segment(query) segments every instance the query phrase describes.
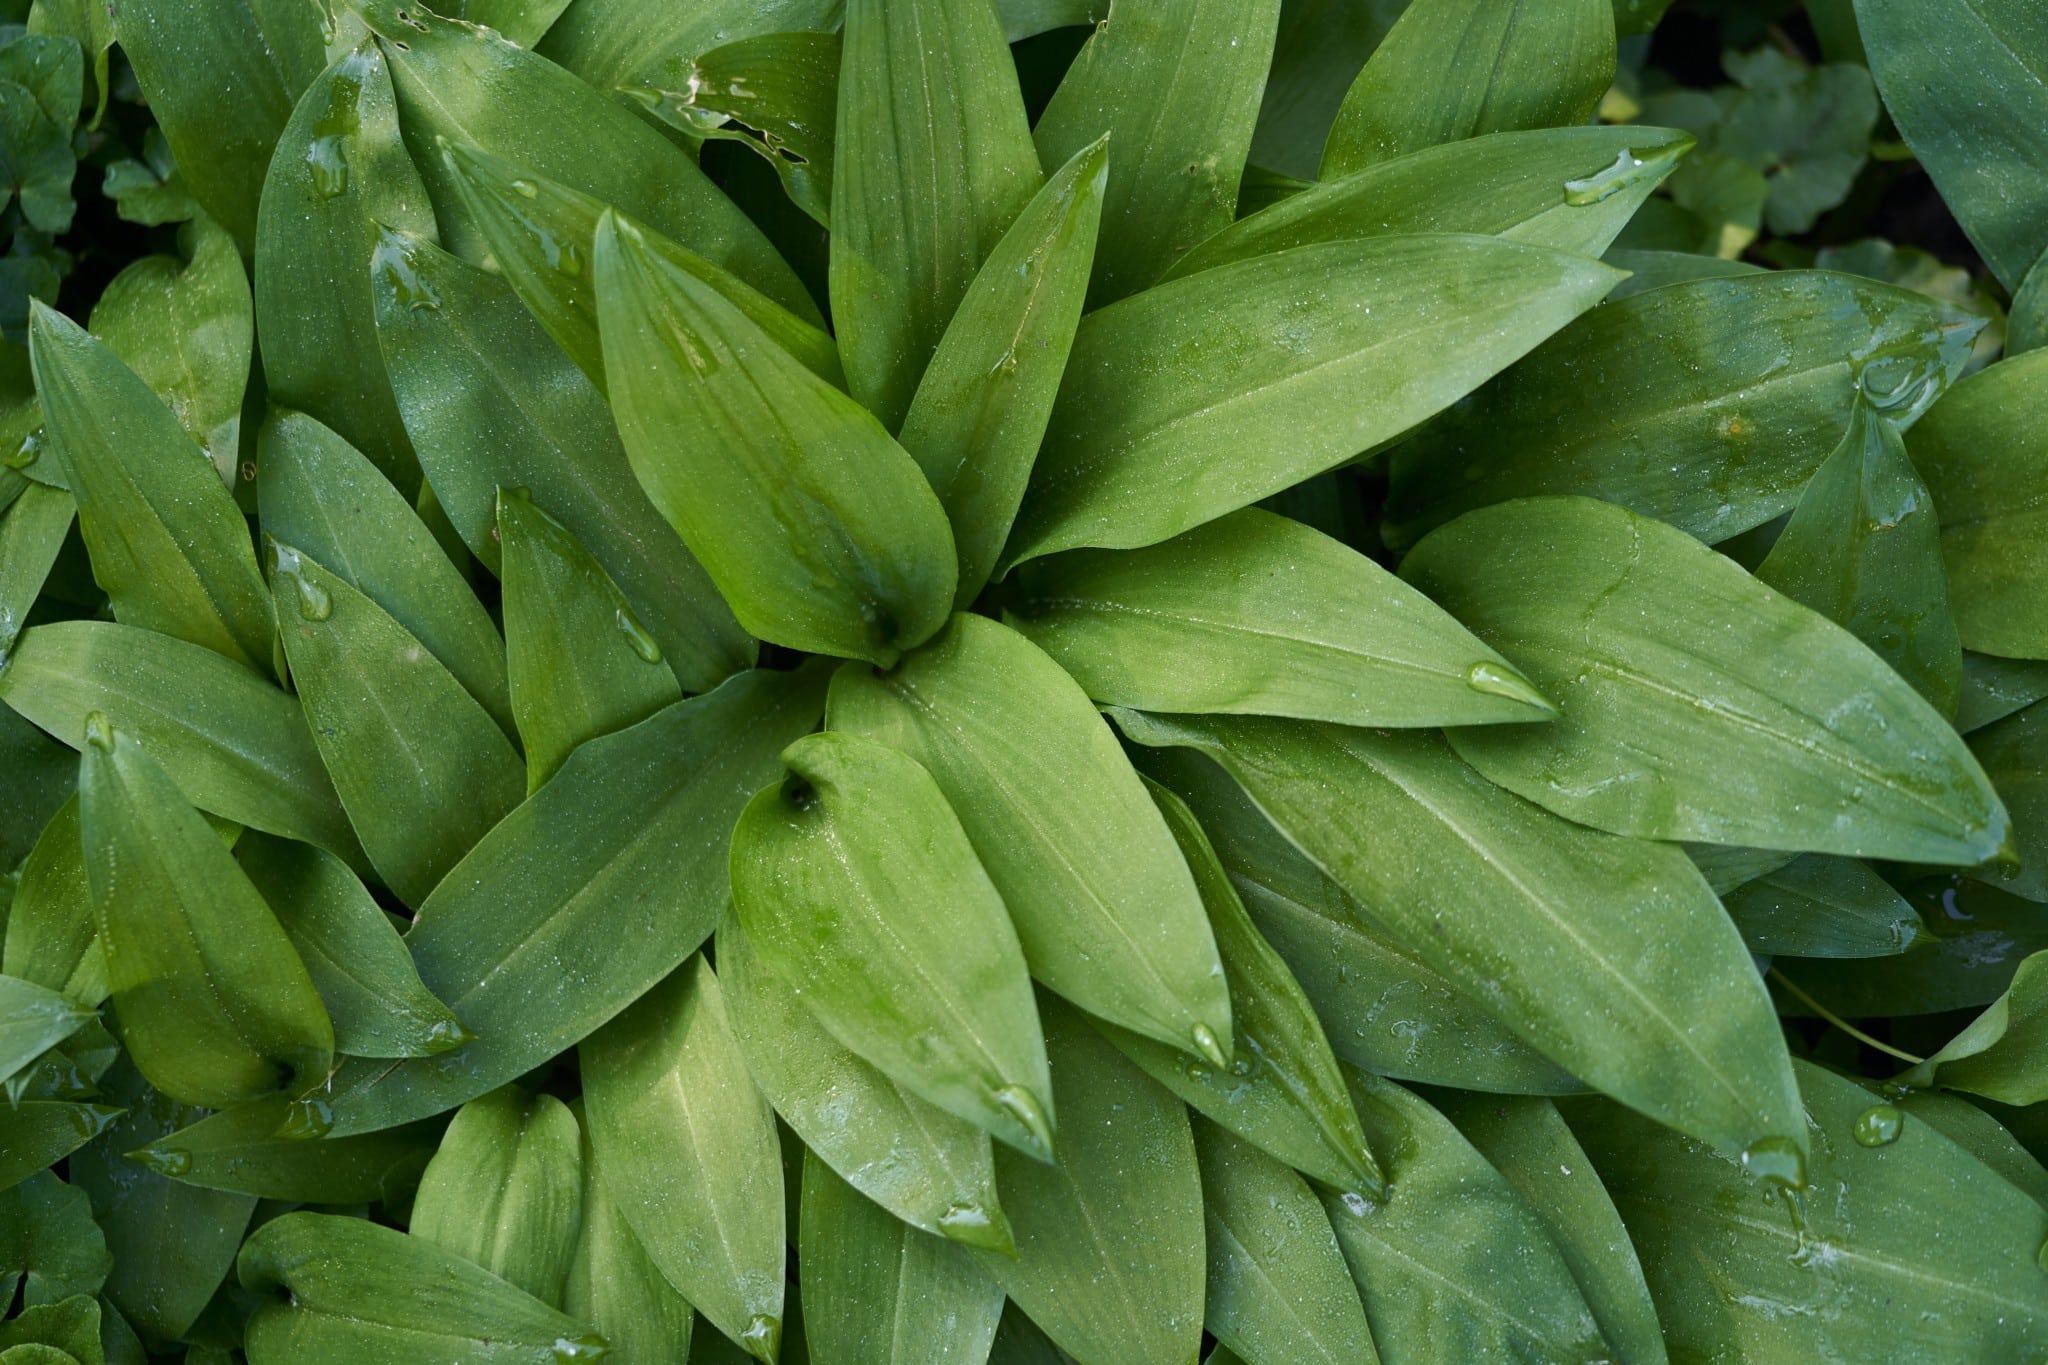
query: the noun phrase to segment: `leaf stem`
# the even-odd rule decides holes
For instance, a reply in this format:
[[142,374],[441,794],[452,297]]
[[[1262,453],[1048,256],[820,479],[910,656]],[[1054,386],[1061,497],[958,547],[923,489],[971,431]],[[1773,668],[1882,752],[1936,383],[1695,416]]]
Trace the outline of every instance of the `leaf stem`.
[[1811,1009],[1824,1021],[1865,1045],[1912,1065],[1921,1065],[1925,1059],[1906,1052],[1877,1039],[1841,1019],[1784,975],[1777,967],[1772,966],[1767,975],[1792,996]]

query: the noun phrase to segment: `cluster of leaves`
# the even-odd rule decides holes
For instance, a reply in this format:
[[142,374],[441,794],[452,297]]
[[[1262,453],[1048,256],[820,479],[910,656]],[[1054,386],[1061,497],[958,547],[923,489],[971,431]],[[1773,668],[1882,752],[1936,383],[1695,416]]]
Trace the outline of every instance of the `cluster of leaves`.
[[[2048,15],[2031,0],[1721,0],[974,0],[42,0],[0,39],[18,381],[0,404],[0,1327],[3,1365],[814,1360],[822,1365],[2038,1359],[2048,1342],[2048,385]],[[1928,178],[1966,239],[1898,244],[1872,231]],[[117,217],[72,227],[81,161]],[[82,262],[172,241],[88,291]]]

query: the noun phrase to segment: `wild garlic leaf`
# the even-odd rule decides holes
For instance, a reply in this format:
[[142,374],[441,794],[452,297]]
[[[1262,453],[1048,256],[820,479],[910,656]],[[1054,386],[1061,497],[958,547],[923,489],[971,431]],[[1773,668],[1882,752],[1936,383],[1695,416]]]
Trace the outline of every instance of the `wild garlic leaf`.
[[843,0],[714,0],[682,8],[660,0],[608,0],[602,4],[573,3],[537,46],[540,53],[603,92],[650,84],[671,90],[686,87],[692,59],[727,42],[756,35],[795,31],[829,32],[839,25]]
[[99,1136],[123,1114],[121,1107],[53,1101],[26,1100],[0,1109],[0,1197],[29,1179],[48,1175],[46,1169]]
[[1312,182],[1316,177],[1323,145],[1346,93],[1367,60],[1406,7],[1407,0],[1293,0],[1283,6],[1251,151],[1251,165]]
[[1864,862],[1823,854],[1807,854],[1722,894],[1723,903],[1752,952],[1767,956],[1842,958],[1884,957],[1904,953],[1927,936],[1912,905]]
[[0,963],[6,974],[59,993],[86,1007],[97,1007],[109,993],[104,955],[98,940],[97,922],[86,871],[79,822],[79,804],[75,795],[50,819],[19,869],[5,929],[4,955]]
[[1004,904],[937,783],[913,758],[859,734],[830,731],[795,742],[781,756],[788,774],[750,801],[732,836],[732,884],[739,922],[764,967],[801,987],[800,1000],[834,1037],[914,1093],[1040,1160],[1050,1159],[1054,1121],[1038,1018],[1023,951]]
[[[1246,260],[1160,286],[1084,318],[1030,487],[1005,554],[1007,565],[1078,546],[1129,548],[1156,543],[1250,503],[1389,441],[1462,397],[1598,301],[1620,275],[1583,257],[1476,236],[1418,235],[1321,244]],[[1426,352],[1442,362],[1417,368],[1409,360]],[[1284,445],[1265,439],[1277,427],[1290,432]]]
[[13,1078],[50,1048],[64,1041],[96,1015],[92,1007],[74,1001],[55,990],[11,974],[0,976],[0,1083]]
[[2035,704],[1971,735],[1969,748],[2010,812],[2017,862],[1972,870],[1969,874],[2036,902],[2048,902],[2048,706]]
[[1896,1105],[1910,1117],[1921,1119],[2041,1203],[2048,1206],[2048,1172],[2007,1127],[1976,1104],[1953,1094],[1924,1089],[1908,1091],[1897,1098]]
[[1320,178],[1327,181],[1422,148],[1496,132],[1584,124],[1590,119],[1615,75],[1615,16],[1610,0],[1563,0],[1531,7],[1520,0],[1413,0],[1374,52],[1344,99],[1323,149]]
[[718,980],[700,955],[693,958],[579,1047],[591,1144],[602,1178],[656,1266],[714,1326],[762,1362],[776,1361],[784,1312],[783,1176],[772,1111],[751,1080],[736,1042]]
[[1733,562],[1666,524],[1591,498],[1532,498],[1474,511],[1431,535],[1404,560],[1402,574],[1511,659],[1560,707],[1560,718],[1540,727],[1463,727],[1452,734],[1459,753],[1494,781],[1567,818],[1620,834],[1968,865],[1992,858],[2009,837],[2012,823],[1977,763],[1933,707],[1850,633],[1757,582]]
[[583,1137],[577,1120],[559,1098],[507,1087],[467,1103],[456,1114],[422,1176],[408,1224],[410,1236],[432,1244],[490,1272],[550,1306],[559,1306],[581,1215]]
[[2048,1100],[2048,1066],[2043,1063],[2044,1044],[2048,1044],[2048,954],[2035,953],[2020,964],[2007,991],[1912,1074],[1914,1079],[1930,1076],[1939,1085],[1984,1096],[2006,1104],[2024,1106]]
[[623,1361],[683,1361],[689,1357],[694,1313],[690,1304],[660,1273],[604,1184],[584,1134],[582,1218],[564,1296],[564,1311],[594,1326]]
[[[2007,989],[2024,957],[2048,949],[2048,925],[2038,904],[1956,874],[1928,878],[1907,886],[1903,893],[1918,914],[1927,935],[1900,954],[1860,960],[1782,959],[1775,965],[1788,980],[1829,1011],[1848,1018],[1905,1016],[1984,1008]],[[1804,998],[1780,993],[1779,1012],[1789,1016],[1812,1016],[1813,1010]]]
[[69,533],[76,514],[76,504],[68,491],[30,482],[0,515],[0,666],[6,662],[46,582]]
[[2048,698],[2048,661],[2009,659],[1965,650],[1963,657],[1962,682],[1954,726],[1964,736]]
[[394,1201],[416,1184],[439,1136],[437,1123],[421,1123],[358,1136],[311,1141],[296,1121],[304,1106],[281,1095],[249,1101],[208,1115],[124,1153],[123,1158],[178,1184],[247,1196],[306,1203],[343,1204]]

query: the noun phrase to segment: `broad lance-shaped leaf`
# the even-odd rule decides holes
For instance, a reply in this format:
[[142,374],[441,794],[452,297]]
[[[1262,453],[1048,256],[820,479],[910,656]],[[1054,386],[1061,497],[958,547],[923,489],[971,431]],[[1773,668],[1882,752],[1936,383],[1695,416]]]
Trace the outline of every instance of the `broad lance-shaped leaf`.
[[850,1050],[823,1027],[790,984],[764,966],[731,909],[721,920],[717,937],[717,961],[735,1033],[753,1078],[772,1107],[809,1150],[872,1201],[909,1225],[969,1245],[1014,1251],[1010,1230],[996,1195],[990,1141],[986,1131],[922,1099]]
[[2035,902],[2048,902],[2048,706],[2037,703],[1970,736],[1970,748],[2011,813],[2018,866],[2004,864],[1973,870],[1970,874]]
[[178,1184],[262,1198],[324,1204],[389,1203],[412,1188],[435,1149],[440,1124],[431,1121],[350,1137],[309,1140],[295,1117],[303,1107],[281,1095],[245,1102],[157,1136],[122,1156]]
[[664,0],[612,0],[598,5],[572,4],[539,44],[539,52],[602,91],[645,84],[677,89],[686,83],[692,59],[727,42],[756,34],[815,30],[827,33],[839,24],[842,0],[715,0],[687,7],[672,6]]
[[2036,1104],[2048,1098],[2048,957],[2048,953],[2036,952],[2020,964],[2009,990],[1909,1076],[1917,1082],[1929,1077],[1942,1086],[1963,1090],[2016,1106]]
[[519,800],[524,791],[523,763],[497,724],[422,643],[367,596],[289,545],[273,542],[272,587],[285,623],[285,650],[317,748],[370,859],[387,884],[409,905],[419,906],[441,878]]
[[96,1014],[91,1006],[79,1004],[59,992],[13,975],[0,975],[0,1081],[8,1080],[35,1061],[37,1057],[77,1031]]
[[1866,372],[1900,394],[1893,420],[1909,424],[1960,374],[1982,321],[1926,296],[1854,276],[1816,271],[1778,271],[1685,281],[1604,306],[1583,317],[1394,453],[1384,535],[1390,548],[1405,550],[1433,527],[1472,507],[1544,493],[1582,493],[1617,502],[1710,541],[1723,540],[1789,510],[1818,466],[1839,446]]
[[661,1275],[601,1179],[584,1134],[582,1218],[562,1304],[566,1312],[592,1325],[604,1336],[622,1365],[688,1359],[694,1314],[690,1303]]
[[1116,710],[1117,723],[1138,743],[1198,748],[1224,766],[1268,818],[1324,872],[1353,892],[1411,952],[1451,979],[1538,1049],[1595,1087],[1729,1151],[1801,1143],[1792,1083],[1781,1033],[1748,953],[1697,871],[1677,848],[1618,838],[1568,823],[1485,781],[1435,735],[1375,731],[1262,718],[1166,717]]
[[427,648],[508,733],[513,729],[504,642],[480,602],[404,496],[367,459],[338,434],[308,415],[273,408],[258,439],[258,510],[265,536],[293,547],[366,596]]
[[551,1306],[560,1305],[581,1218],[583,1138],[577,1119],[559,1098],[506,1087],[467,1103],[457,1113],[422,1175],[409,1220],[410,1233],[486,1270]]
[[0,675],[0,700],[74,749],[84,749],[86,716],[100,712],[162,763],[188,802],[227,820],[317,845],[361,869],[368,866],[324,768],[303,712],[294,697],[211,650],[151,630],[101,621],[65,621],[34,627],[23,635]]
[[[1248,169],[1261,168],[1306,182],[1316,178],[1323,142],[1347,91],[1404,6],[1374,3],[1360,5],[1344,0],[1295,0],[1282,6],[1272,63],[1266,81]],[[1072,7],[1082,0],[1005,0],[1026,9]]]
[[1908,1118],[1897,1125],[1865,1125],[1869,1135],[1896,1134],[1874,1148],[1855,1140],[1859,1121],[1882,1101],[1876,1093],[1816,1065],[1800,1062],[1797,1077],[1815,1142],[1808,1186],[1791,1208],[1780,1192],[1681,1136],[1597,1099],[1559,1104],[1614,1198],[1637,1250],[1672,1354],[1678,1360],[1736,1353],[1749,1360],[2024,1359],[2048,1334],[2048,1304],[2036,1255],[2048,1233],[2048,1211],[1928,1124]]
[[960,560],[955,606],[964,610],[984,588],[1013,523],[1041,443],[1078,324],[1098,234],[1107,164],[1107,141],[1085,148],[1052,176],[999,241],[963,296],[912,398],[898,438],[923,471],[948,515]]
[[1148,788],[1196,879],[1229,984],[1235,1040],[1231,1067],[1221,1068],[1110,1024],[1099,1025],[1105,1036],[1156,1080],[1199,1111],[1247,1141],[1333,1188],[1363,1191],[1376,1197],[1385,1191],[1380,1171],[1365,1143],[1322,1026],[1282,958],[1258,935],[1206,836],[1185,804],[1168,789],[1148,781]]
[[263,1298],[245,1328],[245,1348],[253,1362],[298,1362],[302,1365],[398,1365],[427,1352],[454,1365],[556,1365],[605,1357],[608,1344],[586,1325],[551,1308],[494,1275],[426,1241],[359,1218],[295,1211],[265,1224],[244,1244],[236,1265],[241,1286]]
[[764,967],[800,987],[801,1001],[835,1038],[914,1093],[1039,1159],[1050,1159],[1054,1121],[1039,1022],[1023,954],[1003,902],[940,788],[913,758],[858,734],[829,732],[800,740],[782,753],[787,775],[751,800],[733,832],[731,878],[738,921]]
[[1235,222],[1180,258],[1167,275],[1169,279],[1301,245],[1401,233],[1476,233],[1598,257],[1695,142],[1691,136],[1675,130],[1628,126],[1555,128],[1494,134],[1416,151],[1308,188]]
[[1223,1067],[1229,1065],[1232,1031],[1227,987],[1198,890],[1173,838],[1107,726],[1074,682],[1028,640],[987,618],[960,614],[944,635],[885,674],[857,665],[843,666],[834,678],[828,712],[831,727],[882,740],[909,755],[934,777],[1006,906],[1034,977],[1094,1015]]
[[124,1112],[118,1107],[100,1104],[28,1100],[0,1108],[0,1193],[14,1188],[104,1133]]
[[[1031,484],[1004,557],[1009,564],[1081,545],[1129,549],[1167,539],[1390,441],[1457,400],[1599,301],[1621,275],[1583,257],[1486,237],[1419,235],[1327,243],[1255,258],[1162,285],[1083,319]],[[1417,354],[1438,356],[1438,364],[1414,365]]]
[[423,180],[450,251],[480,265],[491,248],[468,213],[440,151],[441,144],[472,145],[592,196],[727,269],[808,321],[817,321],[816,309],[791,269],[749,219],[706,178],[689,156],[625,108],[547,61],[492,32],[395,0],[354,0],[392,72],[402,135]]
[[304,967],[272,913],[215,834],[138,742],[97,716],[89,719],[80,776],[80,822],[86,865],[120,1036],[136,1064],[157,1088],[191,1104],[223,1105],[277,1091],[290,1081],[302,1088],[325,1078],[335,1046],[331,1024]]
[[30,352],[48,431],[79,507],[80,530],[117,619],[201,644],[256,670],[270,667],[276,629],[244,519],[203,452],[146,384],[107,348],[65,317],[35,302],[31,307]]
[[1361,553],[1297,521],[1248,507],[1154,546],[1134,551],[1078,550],[1021,567],[1004,619],[1052,656],[1099,703],[1164,712],[1256,713],[1381,727],[1540,721],[1556,711],[1509,663],[1427,599]]
[[1481,1095],[1465,1091],[1442,1091],[1429,1094],[1436,1107],[1507,1181],[1535,1213],[1566,1262],[1618,1365],[1663,1365],[1667,1355],[1655,1308],[1640,1264],[1612,1200],[1572,1132],[1549,1099]]
[[401,140],[390,71],[375,42],[343,54],[309,86],[285,128],[265,181],[255,250],[256,315],[270,400],[309,413],[363,453],[409,497],[417,487],[420,472],[396,402],[385,359],[377,346],[375,305],[365,261],[384,229],[435,234],[435,216],[424,185]]
[[498,501],[506,649],[513,709],[526,753],[529,794],[550,777],[579,743],[636,723],[680,698],[680,689],[658,646],[607,574],[573,534],[536,505],[525,489],[500,490]]
[[1955,386],[1911,431],[1907,445],[1931,492],[1942,526],[1941,547],[1948,574],[1950,602],[1965,647],[1997,655],[2048,660],[2048,609],[2038,588],[2048,567],[2048,449],[2042,434],[2048,411],[2048,347],[2001,361]]
[[452,1012],[426,989],[398,932],[358,879],[339,860],[309,845],[245,831],[234,846],[237,862],[276,915],[319,992],[335,1028],[337,1050],[354,1057],[430,1056],[460,1046],[472,1037]]
[[1325,1208],[1360,1292],[1375,1342],[1386,1359],[1603,1361],[1612,1358],[1566,1262],[1537,1213],[1502,1175],[1432,1106],[1391,1081],[1354,1071],[1347,1073],[1367,1136],[1388,1161],[1389,1193],[1383,1202],[1324,1194]]
[[1964,736],[2048,698],[2048,661],[2001,658],[1965,650],[1963,658],[1962,683],[1955,721],[1957,731]]
[[1360,1299],[1325,1213],[1306,1181],[1278,1161],[1206,1120],[1195,1119],[1194,1134],[1202,1182],[1207,1254],[1205,1327],[1225,1345],[1251,1362],[1296,1362],[1300,1365],[1376,1365],[1379,1359]]
[[1955,864],[1985,862],[2007,841],[2012,825],[1986,777],[1949,726],[1917,692],[1847,631],[1757,582],[1732,561],[1664,523],[1589,498],[1538,498],[1483,508],[1432,534],[1403,561],[1402,575],[1512,660],[1561,709],[1561,718],[1540,726],[1467,728],[1452,732],[1459,753],[1492,780],[1571,820],[1625,835]]
[[80,833],[78,800],[74,795],[52,817],[18,870],[5,930],[4,956],[0,960],[5,973],[58,993],[88,1008],[97,1007],[109,993],[104,955],[100,947]]
[[1572,1093],[1586,1087],[1522,1040],[1456,984],[1416,957],[1372,917],[1365,906],[1295,849],[1217,763],[1192,749],[1158,749],[1133,755],[1141,769],[1179,795],[1195,813],[1258,931],[1287,964],[1315,1009],[1336,1055],[1376,1074],[1498,1093]]
[[863,408],[807,370],[706,284],[662,262],[629,228],[607,215],[596,237],[595,269],[610,394],[628,456],[654,504],[678,530],[746,627],[757,636],[788,647],[891,664],[943,625],[957,580],[953,542],[941,507],[914,463]]
[[1423,148],[1498,132],[1582,124],[1590,119],[1615,76],[1615,16],[1610,0],[1555,0],[1530,6],[1522,0],[1413,0],[1375,51],[1345,97],[1324,146],[1319,177],[1325,182]]
[[495,517],[499,487],[527,487],[586,545],[627,597],[687,691],[708,691],[733,672],[752,666],[756,650],[704,571],[654,507],[632,473],[604,401],[500,279],[468,265],[418,236],[394,233],[381,238],[371,266],[378,309],[378,334],[415,447],[437,499],[471,551],[495,571],[501,563]]
[[735,1040],[718,979],[698,955],[579,1047],[591,1144],[603,1180],[656,1267],[715,1327],[759,1359],[774,1365],[781,1337],[784,1293],[783,1173],[772,1111],[752,1082]]
[[993,8],[986,0],[850,0],[845,25],[835,136],[830,275],[832,313],[853,394],[893,432],[900,426],[925,367],[983,261],[1042,182],[1016,72]]
[[1059,166],[1107,133],[1112,147],[1100,239],[1088,303],[1097,308],[1143,290],[1157,281],[1177,257],[1231,223],[1282,6],[1278,0],[1121,0],[1088,18],[1100,20],[1033,130],[1040,158],[1047,167]]
[[814,1359],[871,1362],[929,1362],[933,1365],[983,1365],[1002,1316],[1005,1293],[962,1249],[896,1219],[836,1175],[813,1151],[804,1154],[797,1250],[805,1339]]
[[1944,717],[1954,712],[1961,679],[1961,644],[1949,606],[1934,503],[1913,465],[1897,427],[1873,402],[1857,401],[1841,446],[1817,470],[1780,536],[1756,572],[1757,579],[1847,628],[1917,688]]
[[1720,895],[1723,903],[1752,952],[1767,956],[1864,958],[1902,954],[1927,937],[1911,904],[1864,862],[1821,854],[1807,854]]
[[1077,1359],[1145,1365],[1184,1365],[1196,1357],[1201,1334],[1204,1281],[1202,1192],[1187,1112],[1183,1106],[1094,1032],[1079,1013],[1050,995],[1040,996],[1061,1124],[1053,1164],[1036,1162],[1004,1146],[996,1150],[998,1182],[1015,1231],[1015,1258],[990,1250],[975,1253],[982,1266],[1053,1341]]
[[[1909,1117],[1923,1120],[2040,1203],[2048,1206],[2048,1169],[2021,1144],[2013,1132],[1977,1104],[1952,1094],[1926,1089],[1908,1090],[1898,1095],[1894,1105]],[[2008,1117],[2016,1117],[2011,1109],[2000,1111]]]
[[4,666],[51,572],[75,519],[76,505],[69,492],[30,482],[0,515],[0,666]]
[[[457,144],[442,151],[454,186],[489,248],[494,265],[539,323],[602,393],[607,383],[599,333],[595,283],[588,265],[597,228],[607,203],[472,146]],[[718,293],[809,369],[837,387],[845,385],[836,344],[830,335],[720,266],[655,230],[633,223],[648,248],[670,266],[696,278]]]
[[793,673],[750,669],[706,696],[686,700],[627,730],[589,742],[573,753],[559,774],[498,825],[426,902],[407,940],[425,985],[454,1010],[477,1038],[455,1052],[403,1062],[351,1061],[336,1075],[331,1100],[336,1134],[371,1131],[444,1111],[516,1078],[578,1042],[666,976],[709,937],[727,901],[727,832],[752,794],[779,775],[778,752],[817,725],[823,709],[825,673],[817,665]]

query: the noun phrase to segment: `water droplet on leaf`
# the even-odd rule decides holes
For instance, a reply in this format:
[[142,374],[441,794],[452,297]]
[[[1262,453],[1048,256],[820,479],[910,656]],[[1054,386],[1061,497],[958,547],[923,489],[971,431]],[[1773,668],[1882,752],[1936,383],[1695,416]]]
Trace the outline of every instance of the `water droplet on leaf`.
[[1746,1170],[1773,1185],[1788,1189],[1796,1189],[1805,1186],[1805,1157],[1798,1144],[1789,1137],[1767,1137],[1758,1140],[1742,1152],[1741,1161]]
[[1905,1116],[1901,1110],[1890,1104],[1877,1104],[1863,1111],[1855,1121],[1853,1133],[1856,1142],[1865,1147],[1880,1147],[1895,1141],[1902,1132]]

